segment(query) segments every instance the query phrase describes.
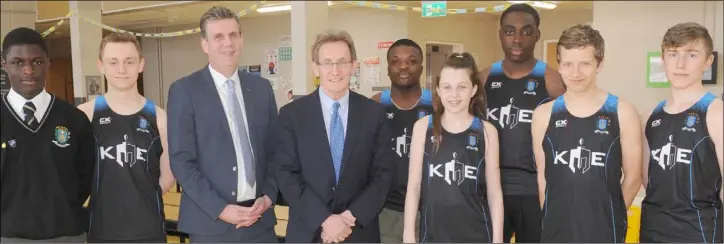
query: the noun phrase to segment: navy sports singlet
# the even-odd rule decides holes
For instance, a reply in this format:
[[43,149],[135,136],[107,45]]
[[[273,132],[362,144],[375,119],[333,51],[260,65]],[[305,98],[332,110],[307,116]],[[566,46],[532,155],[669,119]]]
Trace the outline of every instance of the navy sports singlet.
[[645,131],[650,151],[650,157],[648,169],[648,183],[645,197],[642,203],[642,211],[640,237],[641,242],[723,243],[722,228],[724,228],[722,212],[722,203],[719,196],[722,179],[713,142],[710,137],[706,121],[707,111],[710,105],[716,98],[713,94],[707,93],[695,104],[683,112],[671,114],[664,111],[665,101],[661,102],[655,109],[647,122]]
[[392,100],[389,89],[382,91],[380,100],[381,104],[385,106],[388,123],[392,132],[392,144],[394,171],[392,182],[385,205],[386,208],[401,212],[404,211],[404,206],[407,187],[409,160],[409,152],[411,140],[412,129],[416,121],[425,116],[433,112],[432,101],[432,95],[429,90],[423,89],[421,96],[418,102],[413,108],[405,110],[397,107]]
[[491,66],[485,87],[487,99],[487,119],[498,129],[500,149],[500,161],[501,183],[504,195],[538,195],[536,167],[532,149],[531,126],[533,111],[536,107],[550,99],[545,84],[545,76],[546,64],[538,60],[531,73],[519,79],[512,79],[506,76],[503,70],[502,61],[498,61]]
[[420,210],[421,218],[419,231],[421,243],[430,242],[449,242],[488,243],[492,242],[492,224],[488,205],[485,172],[485,134],[481,118],[474,118],[469,128],[461,133],[454,134],[447,132],[443,127],[441,135],[442,139],[438,150],[434,152],[434,143],[432,115],[430,119],[426,135],[425,154],[423,161],[423,172],[421,184]]
[[616,243],[625,241],[627,214],[620,184],[622,177],[622,155],[618,114],[618,98],[609,93],[604,104],[595,114],[585,118],[574,117],[567,109],[563,96],[558,97],[554,102],[548,127],[542,145],[545,152],[545,172],[546,184],[542,223],[541,242],[599,242]]
[[91,224],[89,234],[89,239],[96,240],[144,240],[156,238],[165,238],[163,202],[159,183],[160,173],[160,157],[163,150],[156,121],[156,112],[155,105],[149,99],[139,112],[131,115],[121,115],[114,112],[108,105],[104,96],[96,98],[92,122],[98,147],[98,154],[95,180],[91,196]]

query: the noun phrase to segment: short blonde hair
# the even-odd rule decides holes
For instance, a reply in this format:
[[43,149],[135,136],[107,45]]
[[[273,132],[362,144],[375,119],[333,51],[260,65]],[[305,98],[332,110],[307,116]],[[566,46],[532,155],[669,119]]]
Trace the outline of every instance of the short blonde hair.
[[329,30],[329,31],[324,32],[317,35],[316,40],[312,47],[312,61],[319,64],[319,50],[321,46],[328,43],[339,42],[344,42],[349,48],[351,56],[352,61],[357,60],[356,51],[354,43],[351,36],[348,32],[344,31]]
[[698,23],[690,22],[678,24],[668,29],[663,38],[661,45],[662,52],[669,48],[677,48],[692,43],[703,42],[706,54],[707,55],[711,55],[713,51],[713,41],[711,36],[706,28]]
[[126,32],[120,33],[122,32],[114,32],[105,36],[102,40],[100,45],[99,54],[99,60],[101,60],[104,52],[105,46],[109,43],[132,43],[135,47],[139,54],[139,58],[143,58],[142,53],[141,46],[136,36],[132,34]]
[[580,24],[571,27],[563,31],[559,39],[557,46],[557,61],[560,62],[560,53],[561,47],[567,49],[580,48],[584,48],[587,46],[592,46],[595,50],[595,58],[598,63],[602,62],[604,58],[604,40],[599,31],[594,29],[589,25],[580,25]]

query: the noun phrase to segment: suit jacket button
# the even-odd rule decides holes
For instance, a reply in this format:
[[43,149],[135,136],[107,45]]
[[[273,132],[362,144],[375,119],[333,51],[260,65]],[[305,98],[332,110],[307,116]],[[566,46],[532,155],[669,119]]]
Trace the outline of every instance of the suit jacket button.
[[336,187],[332,187],[332,190],[335,191],[336,189]]
[[237,170],[237,167],[235,166],[233,166],[232,170],[235,171]]
[[236,196],[236,191],[232,191],[232,196]]

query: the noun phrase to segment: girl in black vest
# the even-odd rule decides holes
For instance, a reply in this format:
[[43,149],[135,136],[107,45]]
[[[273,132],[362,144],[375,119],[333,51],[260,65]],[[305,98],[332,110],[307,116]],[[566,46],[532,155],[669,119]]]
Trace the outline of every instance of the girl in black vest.
[[[502,242],[503,206],[498,163],[498,142],[497,133],[493,125],[482,119],[485,109],[485,97],[474,59],[469,53],[452,54],[443,66],[439,80],[433,83],[433,99],[437,108],[431,116],[426,116],[416,122],[413,131],[410,155],[410,163],[407,193],[405,203],[403,241],[407,243],[414,242]],[[421,217],[418,236],[415,235],[415,220],[419,210]]]

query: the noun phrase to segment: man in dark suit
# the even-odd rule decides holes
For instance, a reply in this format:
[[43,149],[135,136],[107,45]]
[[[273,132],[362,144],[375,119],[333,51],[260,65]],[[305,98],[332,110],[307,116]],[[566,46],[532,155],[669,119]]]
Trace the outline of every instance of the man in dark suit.
[[208,55],[209,65],[198,71],[173,83],[170,88],[168,107],[168,128],[171,168],[182,188],[182,194],[179,217],[179,229],[189,234],[192,242],[276,242],[274,228],[276,221],[272,205],[278,195],[267,152],[271,126],[276,123],[277,109],[271,86],[268,80],[238,70],[238,62],[243,40],[238,17],[231,10],[221,7],[213,7],[201,17],[201,45]]
[[295,243],[316,242],[381,242],[378,217],[389,189],[392,175],[389,134],[383,107],[372,100],[349,90],[349,84],[353,70],[358,65],[354,45],[348,33],[343,31],[319,34],[312,48],[315,75],[320,76],[320,87],[313,93],[295,100],[281,109],[277,130],[276,150],[273,162],[278,168],[276,179],[281,191],[290,208],[286,241]]

